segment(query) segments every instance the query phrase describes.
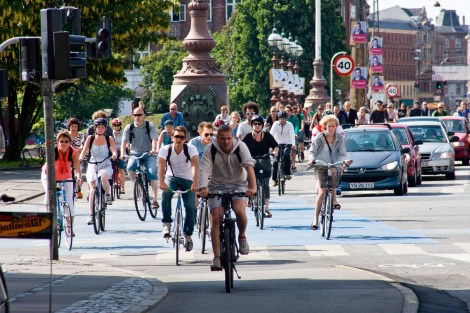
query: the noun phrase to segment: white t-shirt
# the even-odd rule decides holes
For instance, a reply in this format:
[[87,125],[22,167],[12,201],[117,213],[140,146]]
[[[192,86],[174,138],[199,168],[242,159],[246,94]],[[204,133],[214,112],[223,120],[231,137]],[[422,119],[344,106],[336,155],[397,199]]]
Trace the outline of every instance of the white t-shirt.
[[246,135],[252,132],[253,130],[253,129],[249,123],[248,121],[243,121],[245,122],[240,123],[238,128],[237,131],[237,137],[240,137],[238,138],[243,139],[245,135]]
[[[166,159],[171,146],[172,150],[170,158],[171,168],[167,163],[167,167],[165,176],[173,176],[184,179],[192,181],[193,180],[192,171],[191,160],[187,161],[187,158],[184,152],[184,147],[181,151],[179,155],[174,151],[173,144],[168,145],[162,146],[159,152],[158,157],[164,159],[166,163]],[[195,156],[198,156],[198,152],[196,147],[188,144],[188,151],[190,159]]]

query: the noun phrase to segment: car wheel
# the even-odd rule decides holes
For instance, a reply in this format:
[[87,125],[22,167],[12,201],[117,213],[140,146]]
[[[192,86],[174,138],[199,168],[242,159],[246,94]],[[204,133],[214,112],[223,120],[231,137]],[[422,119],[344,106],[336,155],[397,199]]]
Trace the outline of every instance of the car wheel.
[[403,183],[403,177],[400,182],[400,185],[398,187],[394,188],[394,195],[399,196],[403,195],[405,191],[405,184],[407,183]]
[[413,175],[408,177],[408,185],[411,187],[413,187],[417,185],[417,167],[415,164],[414,169],[414,173]]
[[446,179],[451,179],[451,180],[455,179],[456,175],[455,177],[455,170],[451,173],[446,174]]
[[462,165],[467,166],[465,165],[469,165],[469,159],[465,159],[463,160],[462,161]]

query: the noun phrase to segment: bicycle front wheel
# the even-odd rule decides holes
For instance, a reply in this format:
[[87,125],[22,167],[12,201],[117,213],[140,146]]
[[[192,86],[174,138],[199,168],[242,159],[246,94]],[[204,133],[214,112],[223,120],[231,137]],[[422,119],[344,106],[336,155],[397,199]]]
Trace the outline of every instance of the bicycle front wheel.
[[101,204],[99,214],[99,224],[101,231],[104,231],[105,229],[105,218],[106,206],[104,202],[103,203],[103,199],[105,199],[105,195],[104,191],[102,191],[101,196]]
[[61,236],[63,228],[63,219],[62,212],[60,211],[57,213],[59,214],[58,218],[57,231],[57,244],[59,248],[61,244]]
[[72,249],[73,235],[73,231],[72,218],[70,206],[66,203],[64,203],[63,206],[63,213],[65,217],[63,220],[64,222],[65,227],[64,227],[66,243],[68,249],[70,250]]
[[147,201],[144,188],[143,183],[141,179],[137,179],[135,182],[134,187],[134,198],[135,208],[138,216],[141,221],[144,221],[146,217],[147,209],[147,204],[146,206]]
[[282,181],[281,181],[283,177],[283,171],[282,160],[279,160],[278,165],[277,179],[278,185],[278,195],[281,196],[282,194]]
[[204,254],[205,252],[206,239],[208,236],[207,232],[209,228],[209,218],[208,214],[209,214],[208,210],[207,201],[204,201],[202,205],[200,216],[200,223],[201,249],[201,253]]
[[260,195],[259,210],[259,219],[260,229],[262,230],[264,227],[265,209],[264,207],[265,205],[264,201],[265,201],[264,189],[261,186],[258,191],[259,191]]
[[323,201],[322,202],[322,206],[320,212],[321,233],[321,236],[324,237],[326,232],[326,215],[325,215],[328,198],[329,197],[328,192],[324,197]]
[[327,203],[325,209],[325,218],[326,224],[325,222],[326,230],[326,238],[327,240],[330,239],[331,232],[333,220],[333,196],[332,191],[329,191],[328,194],[329,194]]
[[[147,207],[148,210],[152,218],[156,218],[157,216],[157,207],[153,208],[151,201],[150,203],[149,192],[149,183],[146,179],[145,183],[146,187],[146,195],[145,200]],[[153,199],[156,200],[158,199]]]
[[178,210],[177,210],[175,218],[176,225],[175,226],[175,230],[173,238],[174,238],[174,242],[176,250],[176,265],[179,266],[179,253],[181,241],[181,231],[182,219],[181,212]]
[[225,279],[225,284],[226,292],[230,294],[233,283],[233,268],[231,247],[230,240],[230,231],[227,227],[224,230],[224,239],[223,243],[224,247],[224,257]]
[[100,224],[99,226],[100,221],[99,212],[101,208],[102,199],[100,199],[100,191],[97,186],[95,188],[92,195],[93,199],[92,200],[92,216],[93,226],[95,234],[99,234],[100,230]]

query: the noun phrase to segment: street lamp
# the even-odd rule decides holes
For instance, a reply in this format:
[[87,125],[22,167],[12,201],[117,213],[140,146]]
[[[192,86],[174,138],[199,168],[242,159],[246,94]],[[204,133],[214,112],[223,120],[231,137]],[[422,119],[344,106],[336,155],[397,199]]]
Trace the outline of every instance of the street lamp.
[[[279,35],[277,29],[273,27],[272,33],[269,35],[268,40],[268,44],[273,50],[273,56],[271,60],[272,62],[272,68],[273,70],[278,68],[278,64],[277,51],[275,50],[279,49],[283,39],[281,35]],[[273,105],[274,105],[280,100],[278,96],[280,92],[279,88],[276,87],[271,89],[272,96],[270,100],[272,106]]]

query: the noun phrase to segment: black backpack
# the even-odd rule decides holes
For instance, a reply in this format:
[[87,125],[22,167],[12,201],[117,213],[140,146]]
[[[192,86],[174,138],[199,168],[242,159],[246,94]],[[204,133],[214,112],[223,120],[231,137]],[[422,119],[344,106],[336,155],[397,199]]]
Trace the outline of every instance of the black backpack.
[[[213,145],[215,144],[211,144],[211,152],[212,160],[213,164],[215,160],[215,156],[217,152],[217,148]],[[235,153],[237,157],[239,162],[242,163],[241,157],[240,154],[240,148],[238,145],[234,152]]]
[[[166,162],[170,168],[172,174],[174,178],[175,176],[171,165],[170,158],[173,148],[173,144],[170,144],[169,147],[167,158],[166,157]],[[186,162],[187,164],[190,160],[191,159],[189,153],[188,145],[185,142],[183,145],[183,151],[186,157]]]
[[[131,123],[130,126],[130,137],[129,141],[130,145],[132,142],[133,136],[134,138],[133,130],[135,126],[134,127],[134,123]],[[150,130],[149,121],[145,121],[145,125],[147,134],[150,140],[151,142],[152,140],[150,134]]]
[[[108,156],[110,157],[112,156],[112,152],[110,150],[110,141],[109,136],[105,136],[106,142],[108,149]],[[95,135],[92,135],[92,136],[89,147],[89,155],[91,158],[91,151],[92,145],[95,139]]]

